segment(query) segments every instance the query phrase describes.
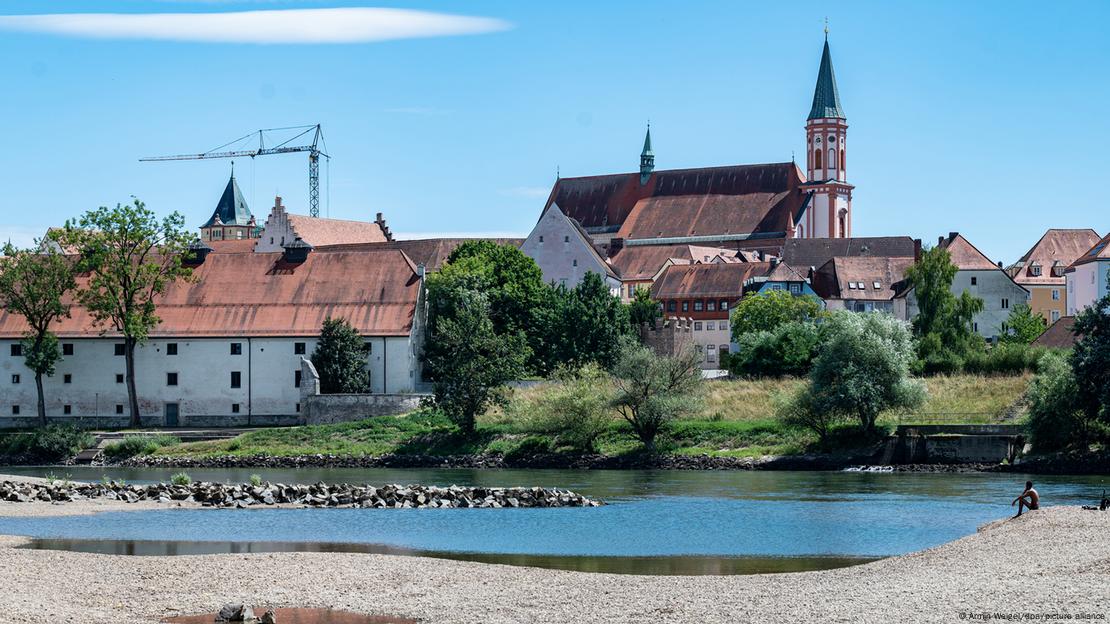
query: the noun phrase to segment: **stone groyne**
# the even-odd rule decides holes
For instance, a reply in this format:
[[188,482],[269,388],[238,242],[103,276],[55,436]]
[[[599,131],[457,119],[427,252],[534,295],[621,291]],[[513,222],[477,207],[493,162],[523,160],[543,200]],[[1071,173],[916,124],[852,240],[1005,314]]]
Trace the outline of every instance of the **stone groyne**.
[[0,501],[16,503],[42,502],[61,503],[93,499],[103,499],[134,503],[142,501],[194,504],[207,507],[234,508],[281,505],[311,507],[397,509],[404,508],[517,508],[596,507],[604,504],[567,490],[535,487],[494,488],[484,487],[402,485],[302,484],[226,484],[206,482],[195,482],[188,484],[158,484],[130,485],[119,482],[87,483],[56,481],[39,483],[2,481],[0,485]]

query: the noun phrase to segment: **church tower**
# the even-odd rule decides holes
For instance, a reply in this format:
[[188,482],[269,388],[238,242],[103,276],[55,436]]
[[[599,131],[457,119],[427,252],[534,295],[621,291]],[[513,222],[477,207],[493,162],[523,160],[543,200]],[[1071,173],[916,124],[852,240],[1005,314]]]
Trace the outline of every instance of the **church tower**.
[[647,127],[644,144],[640,158],[640,180],[642,185],[647,183],[654,169],[654,155],[651,142],[650,127],[650,122]]
[[814,193],[812,205],[798,225],[799,237],[822,238],[843,238],[851,236],[851,193],[854,187],[846,181],[846,135],[848,126],[840,101],[828,41],[828,30],[826,26],[824,46],[811,109],[806,123],[807,165],[807,179],[806,188]]

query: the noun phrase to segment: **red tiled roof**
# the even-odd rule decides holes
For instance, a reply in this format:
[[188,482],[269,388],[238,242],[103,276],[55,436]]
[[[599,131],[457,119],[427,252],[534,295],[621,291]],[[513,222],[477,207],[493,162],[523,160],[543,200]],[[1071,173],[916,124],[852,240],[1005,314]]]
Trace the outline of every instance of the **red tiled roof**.
[[1074,261],[1071,266],[1075,266],[1099,260],[1110,259],[1110,233],[1105,236],[1096,243],[1081,256]]
[[620,275],[623,280],[643,280],[652,279],[669,259],[677,259],[693,262],[708,262],[718,255],[734,258],[737,254],[736,250],[681,244],[676,245],[642,245],[626,246],[616,251],[610,258],[610,263]]
[[317,218],[293,214],[288,214],[288,220],[297,236],[314,247],[340,244],[386,242],[387,238],[378,223],[353,220],[344,220],[324,218]]
[[772,268],[769,262],[760,263],[676,265],[668,267],[652,287],[651,292],[653,299],[673,299],[707,297],[724,297],[738,299],[742,296],[744,283],[751,277],[765,274]]
[[389,250],[394,249],[404,251],[415,264],[424,264],[428,271],[434,272],[439,270],[453,251],[465,242],[473,240],[485,240],[501,245],[510,245],[519,247],[525,239],[509,238],[435,238],[433,239],[420,239],[400,240],[378,243],[363,243],[338,245],[316,248],[328,251],[354,250]]
[[[1093,229],[1049,229],[1033,247],[1012,267],[1015,281],[1020,284],[1027,285],[1049,284],[1060,285],[1066,282],[1062,271],[1082,256],[1098,242],[1099,236]],[[1040,267],[1040,275],[1034,275],[1034,266]],[[1054,267],[1058,267],[1056,272],[1052,271]]]
[[[346,318],[362,335],[385,336],[404,336],[411,332],[420,285],[411,262],[400,250],[311,252],[304,264],[284,265],[281,253],[212,253],[194,272],[194,281],[178,281],[156,300],[157,314],[163,321],[152,331],[152,336],[177,337],[266,336],[317,336],[324,319],[329,316]],[[71,318],[59,320],[52,328],[61,337],[90,337],[99,335],[101,329],[83,307],[74,304]],[[0,310],[0,337],[10,338],[20,336],[27,329],[23,318]]]
[[251,253],[258,239],[230,239],[228,240],[221,240],[203,241],[217,253]]
[[796,216],[809,196],[801,187],[805,180],[801,171],[792,162],[659,171],[653,172],[645,184],[640,184],[640,173],[558,179],[546,205],[557,204],[564,213],[588,229],[601,228],[620,232],[619,236],[628,239],[762,233],[768,234],[785,231],[791,217]]
[[1072,331],[1075,321],[1075,317],[1071,316],[1066,316],[1060,318],[1046,329],[1032,344],[1034,346],[1053,348],[1072,348],[1079,338]]
[[913,257],[834,257],[815,271],[812,284],[813,289],[824,299],[881,300],[891,300],[896,294],[898,285],[904,280],[907,269],[915,263]]
[[950,233],[949,237],[941,240],[939,246],[948,250],[952,262],[961,270],[986,270],[999,269],[999,267],[981,252],[964,237],[958,233]]

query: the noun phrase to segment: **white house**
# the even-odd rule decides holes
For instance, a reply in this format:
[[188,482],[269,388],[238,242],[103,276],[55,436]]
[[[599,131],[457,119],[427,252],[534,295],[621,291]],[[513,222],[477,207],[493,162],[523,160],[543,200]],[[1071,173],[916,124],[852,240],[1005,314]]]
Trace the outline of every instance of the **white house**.
[[620,278],[594,245],[589,235],[572,219],[565,215],[557,205],[552,203],[542,213],[536,225],[520,247],[522,252],[533,259],[542,271],[544,281],[564,285],[568,288],[573,288],[584,278],[587,272],[593,272],[602,276],[614,295],[619,295],[621,284]]
[[[199,253],[193,281],[175,283],[157,302],[157,314],[162,320],[136,354],[136,381],[143,424],[174,426],[226,426],[292,424],[300,419],[300,358],[312,355],[322,322],[329,317],[345,317],[364,338],[368,349],[368,375],[373,393],[410,393],[420,384],[419,348],[423,338],[423,275],[401,250],[313,251],[300,258],[295,253]],[[128,414],[122,339],[115,331],[102,332],[83,308],[74,305],[71,318],[59,320],[52,329],[59,336],[64,356],[53,376],[44,380],[47,414],[51,420],[79,419],[102,426],[127,424]],[[26,329],[23,318],[0,311],[0,427],[35,425],[37,396],[33,372],[26,368],[19,341]]]
[[1110,234],[1100,240],[1067,268],[1065,273],[1067,293],[1067,316],[1074,316],[1110,292]]

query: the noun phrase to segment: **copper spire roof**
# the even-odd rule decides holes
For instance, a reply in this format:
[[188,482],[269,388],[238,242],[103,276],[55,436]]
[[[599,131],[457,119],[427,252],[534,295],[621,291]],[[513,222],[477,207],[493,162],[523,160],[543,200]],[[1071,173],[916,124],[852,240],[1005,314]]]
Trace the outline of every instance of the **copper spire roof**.
[[233,172],[212,216],[202,227],[214,226],[218,220],[222,225],[237,226],[244,226],[251,225],[251,212],[237,184],[237,183]]
[[829,45],[826,37],[811,109],[808,120],[827,118],[845,119],[845,115],[841,106],[832,63]]

